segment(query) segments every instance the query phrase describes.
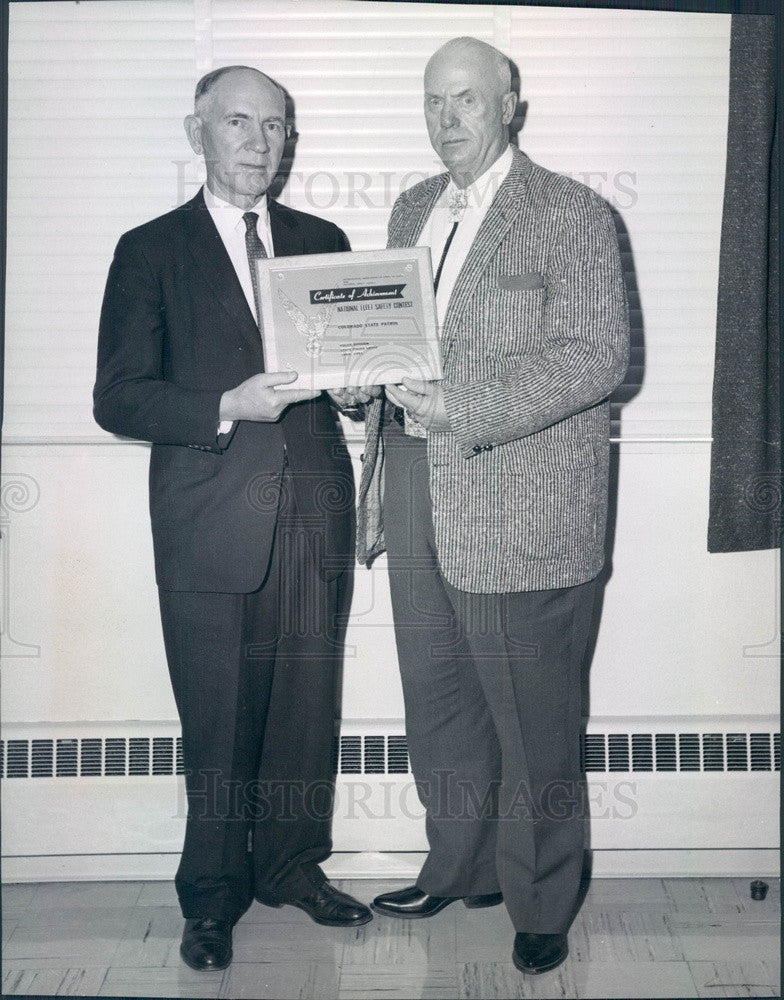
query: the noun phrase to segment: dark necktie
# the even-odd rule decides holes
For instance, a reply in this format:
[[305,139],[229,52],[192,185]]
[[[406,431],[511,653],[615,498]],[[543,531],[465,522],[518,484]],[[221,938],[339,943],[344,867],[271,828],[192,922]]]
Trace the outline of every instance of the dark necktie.
[[457,229],[459,222],[455,221],[447,238],[434,279],[434,290],[437,292],[442,271],[448,251]]
[[259,215],[255,212],[247,212],[242,216],[246,226],[245,242],[249,262],[256,312],[257,322],[260,330],[262,326],[262,317],[257,273],[256,272],[255,261],[259,259],[266,259],[268,255],[263,243],[258,235],[257,226]]

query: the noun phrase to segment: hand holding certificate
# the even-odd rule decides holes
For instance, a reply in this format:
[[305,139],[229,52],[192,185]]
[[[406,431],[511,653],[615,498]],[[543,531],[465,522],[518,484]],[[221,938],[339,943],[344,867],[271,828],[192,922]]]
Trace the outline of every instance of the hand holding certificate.
[[348,386],[376,385],[401,382],[404,377],[427,381],[441,379],[441,364],[429,248],[410,248],[390,250],[309,255],[256,260],[266,367],[268,371],[297,371],[299,378],[286,388],[305,389],[336,389]]

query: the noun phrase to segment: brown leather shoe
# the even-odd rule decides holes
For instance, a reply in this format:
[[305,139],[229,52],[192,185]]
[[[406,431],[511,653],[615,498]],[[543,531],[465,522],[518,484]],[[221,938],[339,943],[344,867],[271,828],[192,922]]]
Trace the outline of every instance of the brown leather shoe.
[[515,935],[513,954],[513,963],[519,971],[531,974],[539,974],[553,969],[560,965],[566,958],[568,954],[567,937],[563,934],[538,934],[521,932]]
[[226,969],[232,959],[232,924],[228,921],[203,917],[186,920],[180,950],[181,957],[188,966],[197,971]]

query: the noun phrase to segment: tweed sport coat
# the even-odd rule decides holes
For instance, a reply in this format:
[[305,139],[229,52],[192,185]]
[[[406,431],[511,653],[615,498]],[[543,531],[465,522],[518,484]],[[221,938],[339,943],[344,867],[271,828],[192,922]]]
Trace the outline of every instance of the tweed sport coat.
[[[427,433],[430,491],[439,565],[446,580],[461,591],[496,593],[561,588],[595,578],[603,564],[608,492],[609,446],[609,395],[621,382],[627,369],[629,345],[628,308],[616,232],[608,205],[587,186],[538,166],[514,147],[512,168],[495,196],[455,283],[441,331],[444,400],[452,430]],[[367,409],[365,454],[359,491],[357,556],[367,566],[383,549],[383,409],[390,404],[379,398]],[[450,177],[447,173],[425,180],[402,194],[393,207],[388,230],[389,247],[413,246]]]

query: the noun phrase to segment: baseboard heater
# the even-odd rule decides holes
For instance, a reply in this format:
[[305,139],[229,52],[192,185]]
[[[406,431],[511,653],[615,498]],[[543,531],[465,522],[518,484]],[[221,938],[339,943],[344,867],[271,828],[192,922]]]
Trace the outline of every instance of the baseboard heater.
[[[707,731],[703,720],[656,720],[655,731],[619,731],[606,720],[593,720],[581,740],[582,768],[588,773],[703,772],[760,772],[780,770],[780,733],[772,728],[768,720],[753,719],[754,731],[740,731],[750,720],[726,720]],[[174,732],[167,736],[140,732],[135,735],[76,735],[10,737],[0,740],[0,777],[9,779],[99,777],[163,776],[183,774],[181,737]],[[403,731],[376,731],[382,728],[399,728],[383,719],[379,722],[342,725],[343,733],[333,742],[333,765],[337,774],[404,775],[409,773],[407,740]],[[345,732],[362,727],[366,732]]]
[[[777,716],[699,717],[593,717],[587,724],[581,748],[591,804],[590,842],[593,849],[628,852],[773,850],[778,847],[778,773],[780,769],[780,741]],[[6,724],[0,746],[4,824],[3,853],[7,860],[82,855],[175,855],[181,847],[185,813],[180,736],[176,723]],[[333,748],[338,790],[332,839],[337,852],[420,852],[426,850],[423,816],[410,771],[403,720],[344,720]]]

